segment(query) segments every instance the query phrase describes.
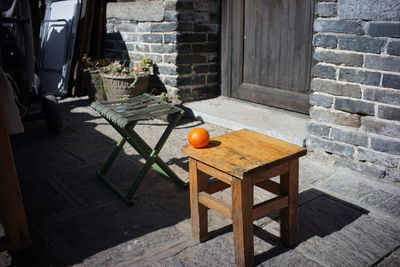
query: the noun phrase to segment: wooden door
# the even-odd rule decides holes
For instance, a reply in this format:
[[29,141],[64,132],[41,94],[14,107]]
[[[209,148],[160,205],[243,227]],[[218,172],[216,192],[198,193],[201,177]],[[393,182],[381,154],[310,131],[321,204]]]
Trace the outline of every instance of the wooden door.
[[312,54],[312,33],[314,6],[314,0],[223,0],[222,29],[222,91],[223,95],[308,114],[309,105],[308,101],[309,87],[311,76]]

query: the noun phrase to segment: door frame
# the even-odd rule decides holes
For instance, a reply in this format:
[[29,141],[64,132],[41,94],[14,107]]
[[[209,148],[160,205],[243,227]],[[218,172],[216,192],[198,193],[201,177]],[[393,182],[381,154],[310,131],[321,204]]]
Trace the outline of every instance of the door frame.
[[[239,92],[247,92],[245,94],[256,94],[261,88],[261,86],[250,84],[242,83],[243,79],[243,58],[244,40],[245,0],[223,0],[221,7],[221,91],[221,95],[232,98],[237,98],[242,99],[244,95]],[[291,91],[280,90],[275,88],[262,86],[263,91],[268,93],[268,98],[264,98],[265,105],[271,104],[272,107],[279,103],[280,108],[292,110],[291,105],[282,101],[282,97],[290,97],[291,103],[296,103],[302,108],[294,111],[308,114],[310,106],[308,102],[309,95],[302,93],[298,93]],[[239,91],[235,93],[233,89],[239,87]],[[233,68],[233,66],[240,66],[240,68]],[[313,55],[313,49],[310,54]]]

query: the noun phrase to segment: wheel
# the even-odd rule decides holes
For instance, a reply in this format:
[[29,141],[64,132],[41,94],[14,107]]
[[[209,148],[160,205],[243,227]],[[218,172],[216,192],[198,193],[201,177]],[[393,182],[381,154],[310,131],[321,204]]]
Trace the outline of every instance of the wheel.
[[54,133],[59,133],[62,131],[63,125],[61,114],[56,96],[55,96],[51,94],[47,94],[42,97],[42,105],[45,116],[46,124],[49,130]]

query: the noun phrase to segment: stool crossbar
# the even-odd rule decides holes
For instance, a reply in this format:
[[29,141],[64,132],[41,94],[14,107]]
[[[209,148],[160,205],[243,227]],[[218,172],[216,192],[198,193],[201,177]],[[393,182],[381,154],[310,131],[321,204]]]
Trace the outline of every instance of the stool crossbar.
[[[162,160],[158,155],[172,131],[183,115],[184,111],[180,108],[169,104],[155,97],[145,94],[139,96],[118,101],[106,102],[92,102],[91,107],[101,114],[108,122],[122,137],[113,150],[98,174],[112,189],[126,201],[130,203],[133,196],[149,169],[152,168],[170,179],[182,187],[186,187],[188,185],[180,179]],[[133,180],[132,184],[127,192],[123,192],[107,178],[107,174],[114,161],[126,142],[127,142],[147,161]],[[134,129],[139,120],[146,120],[166,114],[172,118],[160,138],[156,145],[152,148],[144,141]]]

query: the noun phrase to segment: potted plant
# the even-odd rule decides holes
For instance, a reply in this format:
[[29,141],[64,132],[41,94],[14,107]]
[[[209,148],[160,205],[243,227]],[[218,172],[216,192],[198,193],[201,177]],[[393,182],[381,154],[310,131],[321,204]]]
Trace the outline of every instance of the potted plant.
[[88,92],[89,100],[90,102],[97,101],[108,101],[105,94],[101,77],[100,72],[103,67],[108,65],[111,63],[105,59],[96,60],[94,61],[89,57],[85,55],[81,60],[83,68],[83,82],[84,86],[88,89],[87,94]]
[[101,73],[103,81],[103,85],[106,96],[108,101],[112,101],[132,97],[148,92],[149,88],[150,70],[153,65],[153,61],[151,59],[145,58],[133,69],[130,69],[117,61],[113,62],[110,64],[102,68]]

